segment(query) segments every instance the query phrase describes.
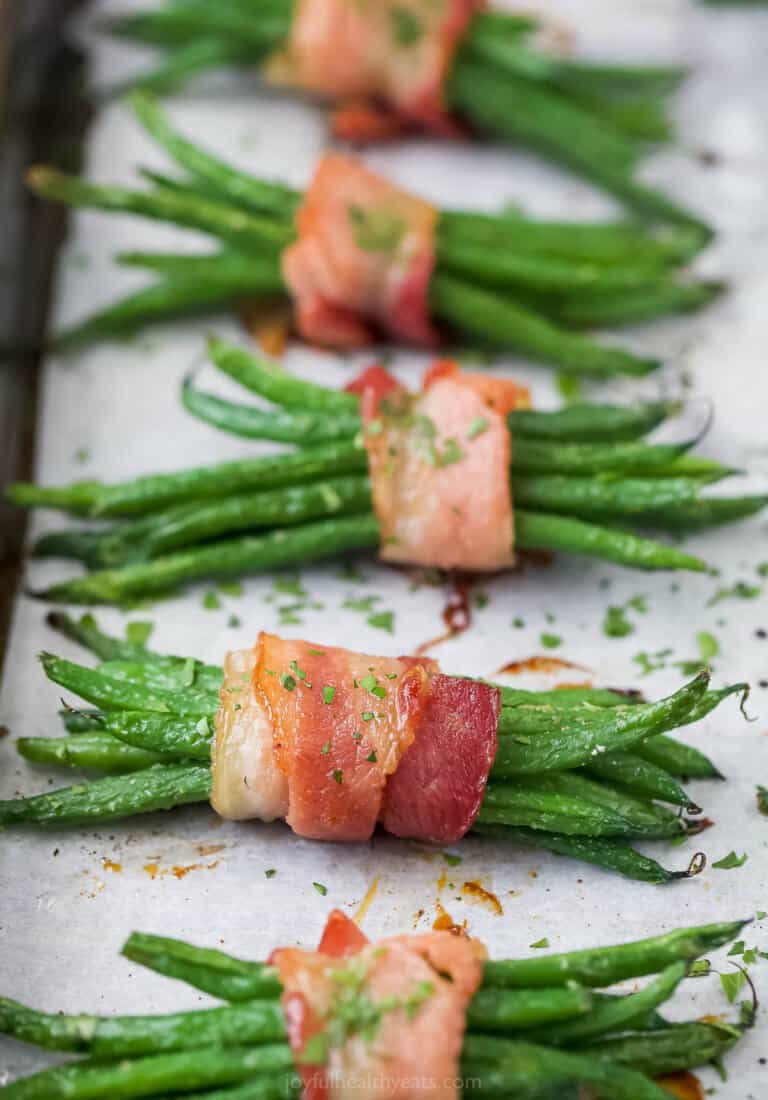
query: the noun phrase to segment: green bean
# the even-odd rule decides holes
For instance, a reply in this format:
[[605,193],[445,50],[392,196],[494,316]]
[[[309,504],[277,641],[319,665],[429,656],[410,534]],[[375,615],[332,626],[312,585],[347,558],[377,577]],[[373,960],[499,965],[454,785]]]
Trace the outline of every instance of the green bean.
[[513,250],[489,250],[485,245],[466,242],[453,242],[439,237],[438,260],[439,270],[478,282],[493,288],[517,288],[535,293],[557,292],[577,295],[583,291],[597,295],[653,288],[659,277],[659,266],[645,265],[630,260],[626,267],[609,267],[585,260],[576,262],[555,258],[517,254]]
[[675,463],[687,448],[693,444],[694,440],[673,444],[650,445],[644,442],[606,443],[559,443],[554,441],[523,438],[516,438],[513,431],[512,438],[514,475],[546,474],[550,473],[567,474],[571,476],[605,473],[617,474],[623,471],[642,471],[653,476],[659,468]]
[[459,64],[454,65],[447,90],[451,103],[480,129],[507,140],[523,141],[563,162],[626,202],[641,215],[690,227],[698,233],[703,244],[712,233],[705,224],[657,191],[633,180],[630,174],[635,157],[635,147],[614,132],[612,128],[557,94],[506,73],[501,80],[499,71],[469,51],[462,51]]
[[636,1071],[597,1060],[588,1056],[498,1037],[467,1035],[464,1042],[461,1065],[463,1077],[471,1079],[480,1077],[483,1095],[507,1098],[520,1095],[520,1090],[557,1084],[578,1082],[596,1088],[598,1095],[608,1100],[669,1100],[668,1094],[646,1077]]
[[471,335],[520,352],[533,359],[556,363],[565,373],[612,375],[618,374],[645,375],[660,365],[656,360],[643,359],[620,349],[602,346],[582,336],[560,329],[523,305],[485,289],[476,287],[453,276],[438,272],[433,276],[430,286],[430,304],[436,316]]
[[67,731],[74,734],[95,732],[102,728],[102,719],[104,712],[93,709],[76,710],[66,707],[59,711],[58,715]]
[[625,996],[605,998],[597,1001],[591,1011],[582,1017],[551,1025],[544,1031],[532,1037],[536,1041],[558,1046],[582,1045],[585,1040],[591,1040],[611,1032],[619,1033],[634,1028],[636,1021],[642,1019],[670,998],[687,973],[688,963],[683,960],[669,965],[659,976],[638,992]]
[[158,188],[151,192],[134,191],[126,188],[93,184],[46,167],[37,167],[30,172],[28,179],[31,188],[38,196],[77,206],[134,214],[157,220],[166,221],[203,231],[230,242],[237,248],[251,247],[268,257],[275,257],[293,239],[294,231],[290,223],[282,225],[269,218],[257,216],[215,200]]
[[201,719],[158,716],[141,712],[121,711],[114,713],[108,713],[103,716],[101,726],[108,734],[129,746],[155,754],[161,754],[166,758],[196,759],[210,763],[213,731],[211,719],[206,717]]
[[115,262],[121,266],[136,267],[152,271],[169,278],[187,280],[191,278],[223,279],[225,275],[232,279],[232,285],[236,288],[241,287],[244,294],[250,291],[257,293],[281,292],[282,284],[278,261],[254,256],[232,250],[221,250],[215,253],[200,254],[130,251],[121,252],[115,255]]
[[243,63],[249,56],[252,64],[286,37],[290,29],[289,8],[284,6],[285,19],[279,21],[276,8],[261,14],[261,19],[255,20],[230,7],[218,5],[214,8],[193,4],[175,4],[120,20],[115,24],[110,24],[111,31],[133,38],[138,37],[151,44],[164,46],[182,44],[192,36],[201,35],[240,43]]
[[[296,1073],[278,1075],[266,1075],[242,1085],[209,1091],[194,1093],[195,1100],[299,1100],[301,1093],[301,1085]],[[167,1094],[155,1100],[178,1100],[179,1093]]]
[[168,1089],[179,1091],[204,1089],[209,1086],[248,1081],[255,1075],[285,1072],[293,1069],[293,1060],[289,1044],[285,1043],[251,1047],[199,1047],[196,1051],[153,1055],[106,1065],[94,1059],[46,1070],[1,1088],[0,1095],[9,1100],[98,1100],[105,1097],[115,1100],[127,1100],[154,1095]]
[[107,484],[91,481],[60,487],[41,487],[25,483],[12,485],[8,492],[9,500],[20,506],[36,506],[56,508],[99,517],[140,515],[183,502],[253,489],[262,491],[333,475],[367,470],[368,463],[365,451],[353,443],[343,442],[294,453],[272,455],[192,468],[172,473],[146,476],[120,483]]
[[190,687],[185,689],[182,695],[178,690],[149,686],[85,667],[44,652],[40,658],[46,675],[49,679],[91,703],[108,710],[142,710],[181,716],[206,716],[210,710],[210,694],[197,691]]
[[619,784],[624,788],[646,797],[688,808],[690,812],[697,812],[698,808],[684,789],[665,771],[634,753],[619,751],[593,757],[586,767],[587,775]]
[[294,376],[267,360],[247,350],[227,343],[214,337],[208,340],[208,349],[211,360],[217,368],[231,377],[241,385],[278,405],[310,412],[323,412],[357,418],[355,432],[360,427],[359,412],[359,399],[357,395],[317,384]]
[[610,1064],[626,1065],[652,1076],[678,1072],[716,1061],[735,1045],[743,1033],[739,1028],[723,1024],[712,1024],[696,1021],[687,1023],[670,1024],[662,1030],[616,1037],[608,1037],[588,1046],[584,1054]]
[[439,235],[453,242],[463,241],[489,246],[508,247],[525,254],[557,257],[566,260],[616,265],[629,261],[657,264],[662,267],[680,264],[692,258],[700,247],[699,236],[686,227],[666,225],[653,234],[631,222],[592,222],[534,221],[514,211],[494,214],[445,209],[441,213],[438,229]]
[[187,376],[182,386],[182,403],[187,410],[199,419],[229,433],[248,438],[262,439],[310,446],[314,444],[337,440],[352,439],[361,426],[358,414],[346,418],[343,414],[334,414],[331,418],[322,414],[288,412],[272,408],[266,409],[250,405],[243,405],[225,400],[195,387],[193,379]]
[[562,475],[542,475],[517,476],[514,480],[514,498],[522,508],[561,515],[573,515],[586,520],[625,517],[637,518],[651,515],[663,508],[672,509],[695,499],[702,487],[698,478],[636,478],[621,476],[566,477]]
[[21,738],[16,741],[17,751],[26,759],[35,763],[100,770],[107,773],[122,774],[142,770],[168,759],[167,755],[153,751],[146,751],[121,742],[106,732],[92,731],[61,738],[40,737],[36,738]]
[[614,405],[574,404],[554,411],[520,410],[508,414],[508,422],[514,438],[522,437],[562,443],[615,443],[635,440],[649,432],[667,418],[678,413],[681,408],[680,402],[658,402],[628,406]]
[[521,549],[558,550],[587,555],[640,569],[669,569],[705,572],[709,569],[704,561],[675,548],[622,531],[587,523],[573,517],[541,514],[516,508],[515,513],[516,544]]
[[719,524],[733,522],[756,514],[768,504],[768,494],[731,498],[716,498],[682,501],[675,507],[662,507],[648,512],[642,519],[642,523],[680,531],[695,531]]
[[[301,194],[281,184],[266,183],[236,169],[185,139],[171,127],[164,113],[153,98],[145,94],[136,94],[131,97],[131,106],[143,127],[179,165],[188,171],[194,179],[205,185],[217,198],[235,202],[258,213],[264,213],[287,220],[292,218],[301,199]],[[206,9],[207,15],[217,21],[222,18],[223,13],[216,9]],[[241,23],[253,30],[255,22],[251,19],[242,19]],[[261,42],[265,38],[262,30],[256,30]]]
[[[554,775],[531,778],[520,784],[490,781],[477,820],[481,824],[499,824],[530,828],[572,836],[606,837],[615,836],[640,836],[657,837],[678,835],[685,826],[676,817],[663,821],[650,809],[644,813],[627,804],[622,813],[595,801],[589,801],[580,793],[571,793],[571,784],[563,782],[564,776]],[[569,775],[568,780],[577,778]]]
[[517,843],[530,848],[540,848],[556,854],[598,866],[620,874],[632,880],[658,884],[662,884],[688,877],[690,871],[676,872],[667,870],[656,861],[634,850],[619,839],[600,837],[568,836],[536,829],[515,828],[502,825],[488,825],[478,821],[473,827],[473,833],[509,843]]
[[121,82],[104,90],[106,95],[120,95],[128,87],[164,94],[172,93],[193,76],[216,66],[243,62],[243,50],[236,44],[218,39],[204,39],[171,48],[165,58],[155,66],[126,82]]
[[684,282],[661,278],[651,287],[632,290],[619,294],[564,296],[559,299],[532,299],[532,307],[540,309],[558,323],[575,327],[611,327],[642,323],[667,315],[691,312],[704,308],[724,292],[727,285],[720,281]]
[[590,992],[576,985],[567,988],[542,990],[514,990],[480,989],[474,996],[468,1007],[467,1016],[467,1028],[472,1032],[504,1033],[513,1030],[531,1029],[544,1024],[576,1019],[592,1012],[593,998]]
[[[640,740],[675,727],[707,690],[710,676],[704,671],[677,692],[655,703],[635,705],[560,711],[554,708],[518,707],[502,711],[499,727],[501,736],[493,772],[501,778],[576,767],[590,762],[598,755],[633,745]],[[526,726],[527,714],[533,721]]]
[[657,735],[641,742],[633,747],[634,754],[674,775],[690,778],[706,779],[710,778],[719,779],[724,777],[704,753],[693,747],[662,735]]
[[208,273],[190,277],[179,275],[138,291],[54,335],[53,344],[62,349],[97,338],[131,333],[137,328],[148,323],[161,322],[191,313],[204,312],[240,297],[257,295],[265,292],[274,282],[274,263],[257,259],[248,273],[219,269],[211,262]]
[[198,714],[201,709],[205,713],[218,705],[221,683],[221,670],[216,668],[213,682],[209,683],[207,674],[201,670],[207,668],[193,658],[181,658],[151,659],[143,655],[136,659],[115,659],[101,663],[96,671],[99,675],[130,684],[140,690],[161,693],[160,700],[164,703],[166,692],[184,693],[187,697],[185,705],[191,708],[187,713]]
[[[86,561],[91,568],[110,567],[138,561],[147,561],[168,552],[224,534],[278,526],[299,524],[326,516],[360,514],[370,508],[371,499],[368,477],[349,476],[285,487],[265,492],[226,496],[219,500],[179,505],[166,511],[119,525],[91,540]],[[50,535],[43,537],[47,546],[58,546]]]
[[505,708],[528,704],[539,705],[551,705],[564,708],[579,707],[586,703],[601,707],[610,707],[642,702],[639,698],[610,689],[569,687],[558,688],[548,691],[536,691],[512,688],[496,683],[494,685],[500,690],[502,704]]
[[29,798],[0,801],[0,824],[78,825],[98,821],[113,820],[190,803],[206,801],[210,794],[210,767],[182,764],[162,764],[128,775],[105,778]]
[[269,965],[239,959],[218,949],[197,947],[180,940],[144,933],[133,932],[120,952],[127,958],[164,976],[183,981],[206,993],[223,1000],[238,1003],[279,997],[283,989],[276,970]]
[[308,523],[294,529],[278,530],[256,536],[246,536],[175,553],[148,563],[141,563],[117,569],[100,571],[51,586],[36,596],[57,601],[91,604],[100,603],[124,603],[138,596],[166,593],[187,582],[207,577],[228,578],[294,565],[344,552],[375,546],[379,540],[378,524],[372,515],[362,515]]
[[285,1039],[286,1032],[282,1009],[277,1000],[255,1001],[242,1005],[221,1007],[162,1016],[131,1016],[103,1017],[80,1015],[45,1014],[4,998],[0,998],[0,1032],[47,1049],[85,1053],[100,1059],[114,1059],[195,1049],[200,1046],[215,1045],[223,1047],[271,1043]]
[[570,980],[589,987],[605,987],[624,980],[659,973],[678,961],[690,961],[718,948],[736,937],[748,921],[730,921],[675,930],[658,936],[608,948],[594,948],[562,954],[541,955],[514,961],[487,961],[484,970],[484,985],[504,988],[540,988],[566,985]]

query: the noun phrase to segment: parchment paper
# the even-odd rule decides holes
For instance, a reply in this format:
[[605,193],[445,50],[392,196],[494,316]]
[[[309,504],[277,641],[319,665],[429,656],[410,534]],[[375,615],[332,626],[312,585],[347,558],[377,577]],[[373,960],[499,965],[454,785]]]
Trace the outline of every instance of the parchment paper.
[[[204,997],[118,959],[119,947],[133,928],[170,934],[258,959],[278,943],[314,943],[331,905],[354,912],[376,880],[363,928],[372,935],[432,926],[438,901],[500,956],[524,953],[544,936],[556,950],[626,940],[687,923],[746,917],[768,908],[768,821],[757,813],[754,785],[767,782],[768,639],[756,633],[768,624],[766,598],[710,600],[739,579],[766,588],[756,566],[768,559],[765,517],[690,539],[688,545],[719,568],[721,576],[645,575],[573,558],[489,582],[472,630],[434,651],[448,671],[489,675],[507,661],[546,652],[587,666],[564,674],[565,680],[640,687],[656,698],[679,685],[683,675],[673,662],[697,657],[697,632],[709,631],[719,640],[715,681],[752,680],[749,725],[733,700],[684,734],[714,756],[729,782],[691,785],[716,825],[683,848],[654,844],[648,850],[668,865],[684,867],[698,846],[708,853],[711,866],[696,880],[665,888],[633,883],[579,864],[501,844],[469,840],[460,845],[462,864],[448,867],[440,854],[378,837],[371,846],[342,848],[301,842],[282,827],[223,824],[204,806],[92,830],[5,833],[0,842],[0,992],[52,1011],[151,1012],[197,1005]],[[681,0],[550,0],[539,9],[576,26],[575,47],[598,56],[687,61],[694,71],[676,103],[682,147],[656,157],[646,171],[717,225],[718,241],[699,262],[699,271],[728,278],[732,292],[702,316],[668,322],[621,336],[646,352],[666,352],[668,368],[648,381],[605,386],[609,400],[688,390],[711,398],[717,417],[702,451],[768,477],[766,350],[768,343],[768,190],[768,14],[747,9],[719,12]],[[46,484],[91,476],[110,479],[255,453],[259,446],[226,437],[184,415],[178,403],[179,381],[200,353],[207,330],[243,340],[235,321],[165,325],[126,343],[111,343],[46,363],[37,475]],[[612,205],[586,185],[520,151],[417,143],[368,155],[370,163],[440,204],[492,209],[512,200],[541,215],[578,218],[612,213]],[[322,114],[304,103],[260,93],[246,76],[217,75],[171,103],[172,119],[186,132],[256,173],[304,184],[323,145]],[[284,633],[384,653],[404,653],[440,632],[444,592],[363,561],[364,582],[342,579],[339,563],[301,571],[304,585],[318,605]],[[69,322],[142,281],[143,274],[116,269],[109,257],[120,249],[205,246],[192,235],[130,219],[79,213],[59,273],[58,323]],[[227,648],[250,644],[258,629],[279,626],[271,576],[247,581],[243,597],[221,596],[220,610],[203,609],[206,584],[129,617],[155,620],[153,647],[218,662]],[[45,680],[34,657],[42,648],[89,660],[44,627],[45,606],[19,594],[4,684],[1,721],[16,735],[59,735],[55,712],[62,691]],[[93,178],[126,183],[136,165],[167,166],[121,105],[102,111],[91,133],[88,169]],[[721,1100],[757,1100],[768,1095],[761,1057],[768,1055],[764,1021],[729,1059],[729,1081],[702,1074]],[[52,772],[20,762],[9,739],[0,746],[0,794],[48,790]],[[96,79],[123,75],[149,55],[100,40],[87,24]],[[297,349],[289,357],[290,368],[338,385],[349,377],[350,365]],[[682,1001],[689,1015],[728,1010],[717,979],[687,984]],[[0,1080],[47,1065],[47,1056],[8,1041],[0,1042]],[[635,633],[611,640],[601,630],[606,609],[639,595],[647,597],[647,614],[629,610]],[[542,408],[558,402],[552,372],[509,360],[499,366],[530,382]],[[367,626],[365,613],[342,607],[346,598],[380,597],[375,609],[396,611],[394,636]],[[461,884],[477,879],[501,901],[503,916],[461,899]],[[73,570],[65,563],[33,563],[27,581],[36,588]],[[643,677],[636,655],[672,649],[662,669]],[[395,363],[404,378],[415,379],[424,358],[402,355]],[[749,857],[739,870],[710,868],[731,850]],[[108,629],[124,630],[126,616],[109,608],[97,613]],[[33,535],[71,522],[48,513],[35,519]],[[766,924],[757,922],[746,934],[748,944],[767,949]],[[752,967],[758,985],[768,989],[768,963]],[[542,632],[562,638],[555,650],[542,650]],[[551,678],[514,678],[519,685],[551,686]],[[92,18],[118,9],[112,2],[93,7]]]

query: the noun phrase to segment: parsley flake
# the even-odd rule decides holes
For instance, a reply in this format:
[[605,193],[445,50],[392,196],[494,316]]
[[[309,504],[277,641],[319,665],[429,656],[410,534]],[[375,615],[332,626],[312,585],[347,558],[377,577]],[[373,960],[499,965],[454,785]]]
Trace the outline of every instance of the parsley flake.
[[324,884],[314,881],[313,881],[312,885],[317,892],[322,896],[325,897],[328,892],[327,888]]
[[738,857],[734,851],[732,851],[720,860],[713,863],[711,867],[719,869],[732,869],[739,868],[747,862],[748,858],[747,852]]
[[333,703],[336,689],[331,685],[324,685],[323,690],[323,702],[329,705]]

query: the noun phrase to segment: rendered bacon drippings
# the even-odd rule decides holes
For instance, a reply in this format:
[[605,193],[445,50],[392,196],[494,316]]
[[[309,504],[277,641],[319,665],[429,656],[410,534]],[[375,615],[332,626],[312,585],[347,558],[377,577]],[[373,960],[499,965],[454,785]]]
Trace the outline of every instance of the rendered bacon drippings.
[[486,5],[480,0],[376,0],[371,4],[358,0],[297,0],[290,37],[286,46],[266,66],[266,78],[276,84],[290,85],[336,100],[347,101],[334,120],[334,133],[357,142],[393,138],[407,128],[416,128],[448,137],[458,131],[445,103],[444,88],[457,48],[474,14]]
[[[469,1001],[480,986],[485,952],[481,944],[464,936],[441,932],[393,937],[369,945],[355,925],[339,911],[332,912],[318,952],[289,948],[274,952],[270,961],[277,968],[284,990],[282,999],[291,1045],[304,1082],[303,1100],[338,1100],[363,1094],[372,1100],[409,1100],[429,1094],[442,1100],[454,1100]],[[365,1017],[354,1007],[366,1007]]]
[[365,444],[370,464],[374,509],[381,526],[381,558],[389,561],[468,572],[496,571],[514,564],[514,525],[510,476],[511,444],[506,415],[512,408],[528,406],[528,391],[513,382],[460,371],[454,364],[440,363],[427,374],[423,393],[413,396],[402,389],[382,395],[379,387],[364,390],[362,400]]
[[294,302],[299,331],[306,340],[326,347],[355,348],[370,345],[378,329],[397,339],[429,347],[436,343],[436,334],[429,319],[428,289],[435,263],[435,231],[438,213],[434,207],[402,191],[350,158],[328,153],[321,161],[297,215],[298,240],[284,251],[282,262],[283,277]]

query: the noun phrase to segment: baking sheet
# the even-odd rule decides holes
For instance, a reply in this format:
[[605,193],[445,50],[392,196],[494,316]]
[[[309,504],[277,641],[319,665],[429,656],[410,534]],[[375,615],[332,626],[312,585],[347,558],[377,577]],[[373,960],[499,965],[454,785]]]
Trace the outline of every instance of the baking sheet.
[[[432,926],[438,902],[485,940],[494,956],[521,954],[544,936],[555,950],[625,940],[686,923],[750,916],[768,907],[768,822],[756,812],[755,783],[768,783],[768,689],[755,686],[746,724],[733,700],[685,735],[711,754],[729,777],[727,784],[692,785],[716,826],[682,848],[656,844],[647,849],[668,865],[683,867],[699,846],[715,861],[733,850],[750,856],[744,867],[728,871],[709,868],[696,880],[665,888],[632,883],[579,864],[475,839],[461,843],[462,864],[448,867],[441,855],[388,839],[344,849],[298,841],[285,828],[222,823],[204,806],[93,830],[58,833],[6,832],[0,845],[0,970],[3,993],[53,1011],[151,1012],[196,1005],[206,998],[118,959],[119,947],[133,928],[175,935],[258,959],[277,943],[314,943],[330,905],[354,912],[377,881],[363,924],[370,936]],[[639,59],[686,59],[695,72],[676,102],[683,147],[654,158],[647,173],[705,214],[721,232],[699,269],[731,280],[732,293],[701,317],[672,321],[623,336],[645,352],[667,351],[668,367],[653,379],[609,385],[611,399],[689,390],[710,397],[718,415],[702,450],[768,477],[766,349],[768,342],[768,78],[768,16],[754,11],[717,12],[680,0],[549,0],[538,8],[579,26],[576,45],[585,52]],[[678,686],[682,675],[673,662],[697,657],[696,633],[709,630],[719,641],[715,682],[768,680],[768,610],[758,565],[768,560],[765,517],[691,539],[690,548],[718,565],[721,576],[645,575],[574,559],[490,581],[472,630],[435,650],[447,671],[490,675],[506,661],[542,653],[541,633],[558,634],[563,643],[551,653],[587,666],[564,678],[639,687],[656,697]],[[159,327],[136,338],[52,359],[45,365],[37,474],[47,484],[90,476],[110,479],[256,453],[260,446],[227,438],[181,412],[177,389],[211,327],[226,337],[243,339],[234,321]],[[611,204],[585,185],[521,152],[416,144],[369,154],[369,162],[439,203],[491,209],[512,200],[543,216],[591,217],[611,212]],[[248,78],[219,74],[170,105],[174,123],[255,173],[304,184],[323,145],[322,115],[304,103],[254,94]],[[285,633],[387,654],[408,651],[438,633],[445,593],[364,560],[359,581],[343,577],[338,562],[300,572],[313,603]],[[127,247],[196,247],[191,232],[80,212],[60,266],[56,321],[68,323],[144,279],[113,267],[109,255]],[[226,649],[249,644],[256,630],[279,628],[272,577],[249,579],[242,598],[221,594],[218,611],[203,608],[206,584],[129,617],[155,620],[153,647],[218,662]],[[83,653],[44,627],[45,606],[20,594],[6,664],[0,719],[15,735],[57,735],[60,689],[46,682],[34,659],[43,648],[80,660]],[[126,182],[137,164],[163,167],[165,162],[121,107],[113,104],[97,118],[89,142],[88,169],[93,178]],[[764,1019],[730,1059],[728,1082],[702,1074],[721,1100],[755,1100],[766,1095]],[[49,789],[51,772],[21,763],[8,740],[0,746],[0,797]],[[93,43],[95,77],[119,77],[147,55],[95,39],[86,21],[81,32]],[[606,639],[601,627],[606,607],[646,596],[648,613],[629,612],[636,631],[624,639]],[[0,1040],[0,1082],[50,1063],[45,1054]],[[350,369],[332,358],[296,350],[288,358],[293,369],[340,385]],[[500,367],[531,383],[539,406],[558,401],[551,372],[509,360]],[[687,985],[683,1003],[697,1013],[728,1008],[715,980]],[[369,597],[395,614],[395,635],[374,629],[344,601]],[[504,915],[459,899],[462,882],[477,879],[498,896]],[[38,588],[71,570],[64,564],[31,565],[27,583]],[[739,579],[762,588],[757,599],[711,599]],[[672,649],[663,667],[644,677],[636,655]],[[413,379],[424,358],[402,354],[394,364],[402,377]],[[104,608],[97,615],[108,629],[124,630],[126,616]],[[35,516],[32,535],[61,526],[61,517]],[[765,923],[756,923],[746,939],[768,949]],[[515,678],[520,686],[551,686],[550,678]],[[111,2],[95,7],[91,19],[119,8]],[[768,963],[752,968],[764,988]]]

